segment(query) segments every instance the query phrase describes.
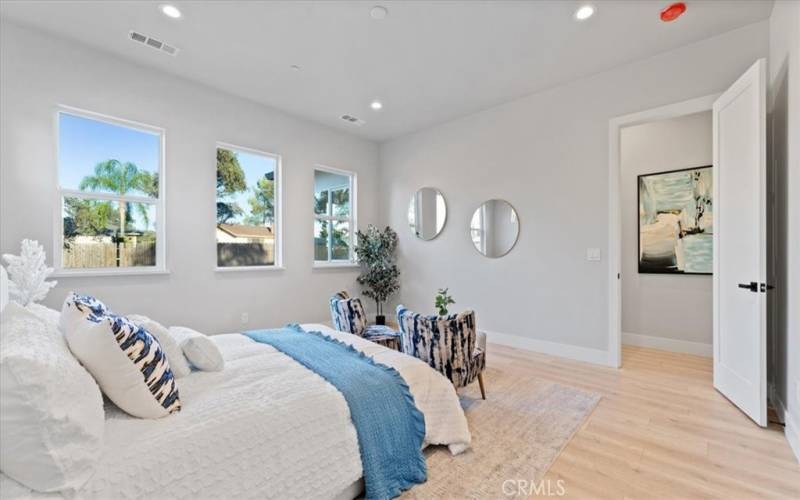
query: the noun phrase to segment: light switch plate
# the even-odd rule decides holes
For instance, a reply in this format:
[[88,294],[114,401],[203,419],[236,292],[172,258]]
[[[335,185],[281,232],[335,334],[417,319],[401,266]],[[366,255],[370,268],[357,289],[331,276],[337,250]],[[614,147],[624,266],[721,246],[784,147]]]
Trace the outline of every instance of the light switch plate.
[[597,262],[601,261],[601,252],[600,248],[587,248],[586,257],[587,261],[590,261]]

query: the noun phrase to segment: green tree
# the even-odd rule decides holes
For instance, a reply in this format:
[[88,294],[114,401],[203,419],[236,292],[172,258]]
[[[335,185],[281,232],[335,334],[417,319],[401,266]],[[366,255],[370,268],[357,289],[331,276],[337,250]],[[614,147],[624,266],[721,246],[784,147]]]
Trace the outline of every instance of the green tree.
[[64,235],[66,244],[66,239],[79,235],[89,235],[93,236],[105,234],[108,227],[118,224],[118,214],[113,208],[111,202],[98,200],[89,200],[77,198],[65,198],[64,203],[65,216],[64,217]]
[[332,215],[337,216],[348,216],[350,211],[349,200],[349,189],[339,189],[331,191]]
[[217,198],[216,206],[217,210],[217,223],[225,223],[230,219],[242,213],[242,210],[235,201],[231,200],[230,197],[247,189],[245,174],[239,162],[235,152],[224,148],[217,148],[217,180],[216,184]]
[[[79,189],[84,190],[99,191],[97,190],[109,191],[119,195],[125,195],[133,191],[139,191],[146,194],[158,191],[158,178],[150,173],[139,169],[134,163],[128,162],[123,163],[115,159],[110,159],[95,165],[94,174],[83,178],[79,185]],[[118,203],[118,223],[120,236],[125,236],[125,221],[129,220],[128,203]],[[150,223],[147,208],[143,203],[135,204],[146,224]]]
[[250,207],[250,213],[245,222],[252,225],[271,225],[274,221],[274,180],[270,179],[270,174],[268,173],[258,181],[256,186],[252,188],[252,195],[248,200]]

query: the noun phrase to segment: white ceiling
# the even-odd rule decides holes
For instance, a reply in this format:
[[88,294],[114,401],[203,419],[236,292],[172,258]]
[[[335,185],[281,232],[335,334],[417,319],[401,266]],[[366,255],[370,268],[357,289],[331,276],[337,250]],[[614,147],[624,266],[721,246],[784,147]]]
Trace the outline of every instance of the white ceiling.
[[[699,40],[769,17],[773,1],[687,0],[688,12],[673,24],[659,21],[659,12],[669,1],[591,1],[598,8],[594,17],[579,24],[572,16],[580,1],[492,2],[464,1],[316,1],[312,2],[246,1],[173,1],[185,15],[181,20],[171,20],[159,13],[158,2],[140,1],[2,1],[0,15],[15,22],[67,37],[115,54],[373,140],[386,140],[464,115],[561,83]],[[159,38],[182,49],[176,59],[132,42],[126,37],[131,29]],[[380,21],[370,18],[370,8],[377,4],[388,7],[389,17]],[[367,121],[361,128],[346,123],[338,117],[347,113]],[[385,104],[382,112],[371,111],[368,103],[377,98]],[[298,72],[289,67],[295,63],[303,68]]]

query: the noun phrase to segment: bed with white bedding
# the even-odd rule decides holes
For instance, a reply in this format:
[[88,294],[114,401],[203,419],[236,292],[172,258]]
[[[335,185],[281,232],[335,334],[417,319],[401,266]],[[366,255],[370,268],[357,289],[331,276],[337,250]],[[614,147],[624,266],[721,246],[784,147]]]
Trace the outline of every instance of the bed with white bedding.
[[[129,416],[111,404],[107,404],[103,452],[93,476],[76,495],[81,498],[351,498],[360,493],[362,472],[357,435],[345,399],[337,389],[316,374],[270,346],[258,343],[240,334],[227,334],[213,337],[226,359],[223,372],[195,372],[179,380],[183,408],[179,413],[160,419],[142,419]],[[466,420],[453,387],[447,379],[421,361],[348,333],[338,332],[319,324],[300,325],[306,330],[319,331],[349,345],[380,363],[395,368],[408,385],[416,406],[425,417],[425,444],[447,445],[454,454],[469,448],[470,436]],[[2,474],[0,478],[0,497],[5,498],[41,498],[52,496],[33,492]]]

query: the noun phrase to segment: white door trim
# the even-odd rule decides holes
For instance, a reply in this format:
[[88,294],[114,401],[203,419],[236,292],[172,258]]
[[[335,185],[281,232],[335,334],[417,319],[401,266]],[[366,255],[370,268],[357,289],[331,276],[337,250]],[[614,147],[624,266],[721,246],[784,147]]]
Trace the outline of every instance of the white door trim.
[[621,270],[621,223],[620,200],[620,137],[621,129],[643,123],[673,118],[711,110],[714,102],[721,95],[718,93],[613,118],[609,122],[609,193],[608,274],[609,307],[608,312],[608,365],[620,368],[622,359],[621,354],[622,335],[621,328],[621,280],[617,278]]

